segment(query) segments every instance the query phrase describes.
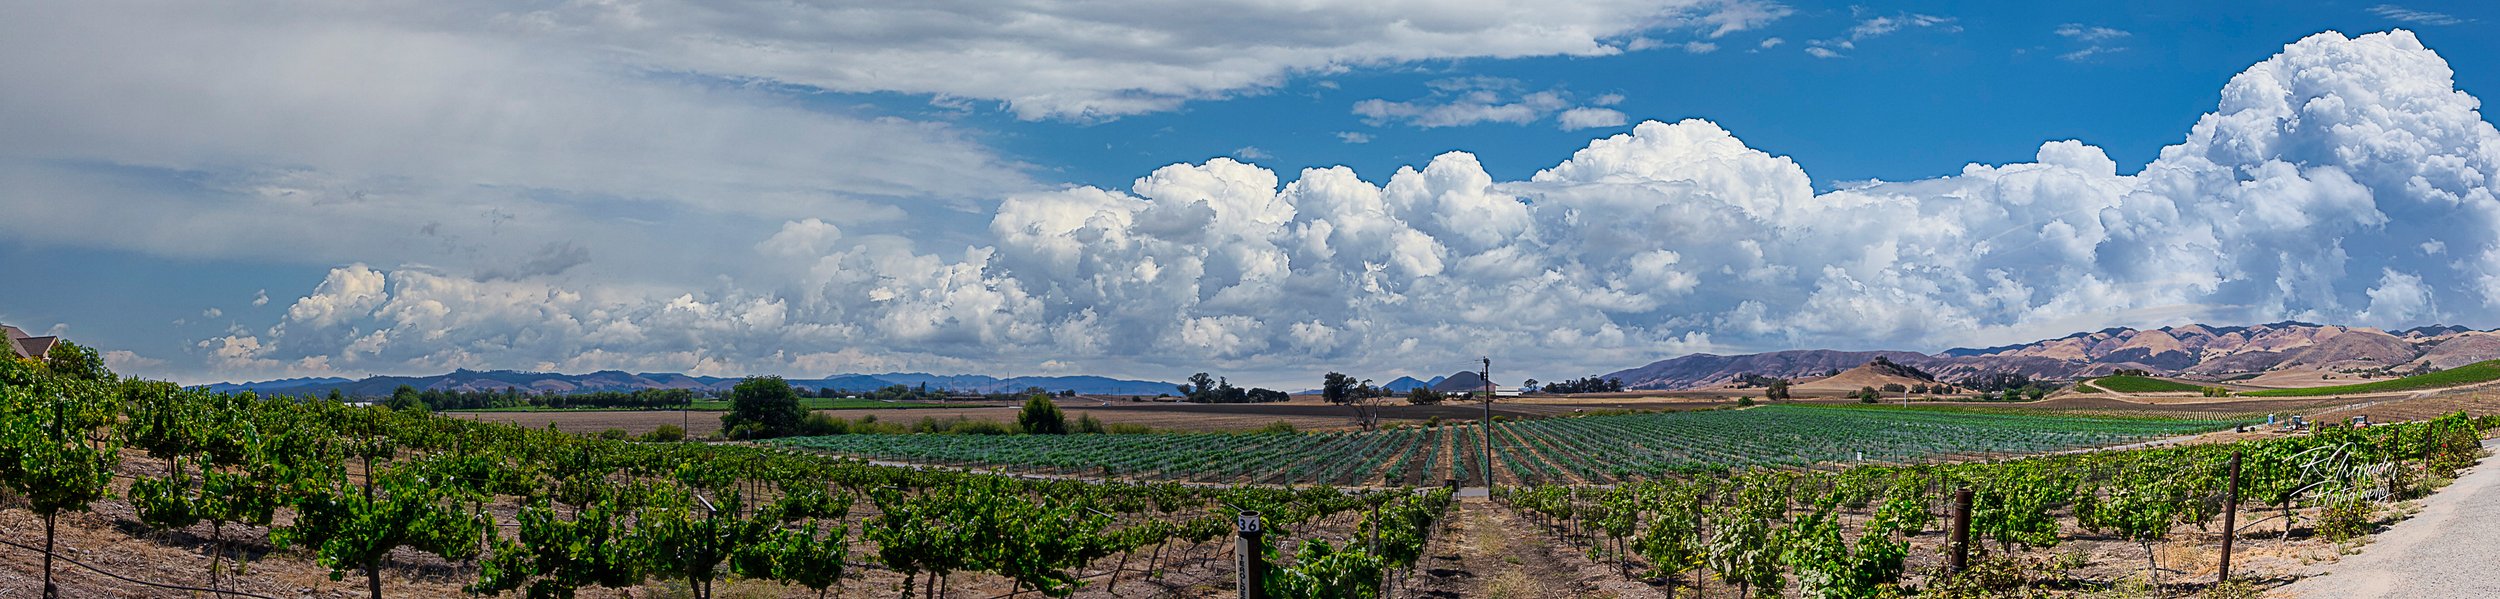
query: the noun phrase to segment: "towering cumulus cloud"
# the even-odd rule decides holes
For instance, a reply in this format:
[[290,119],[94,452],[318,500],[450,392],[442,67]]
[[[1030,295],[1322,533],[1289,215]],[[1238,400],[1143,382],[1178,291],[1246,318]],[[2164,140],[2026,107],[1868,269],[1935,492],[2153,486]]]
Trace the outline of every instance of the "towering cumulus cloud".
[[2500,299],[2500,136],[2452,81],[2447,63],[2404,31],[2359,36],[2319,33],[2234,77],[2185,139],[2128,176],[2101,149],[2072,140],[2043,143],[2032,163],[1969,166],[1955,176],[1816,193],[1803,166],[1758,150],[1710,121],[1646,122],[1521,181],[1495,181],[1469,153],[1451,152],[1372,184],[1346,168],[1308,169],[1291,177],[1230,159],[1162,167],[1124,190],[1083,187],[1005,198],[989,224],[990,244],[935,256],[806,220],[756,234],[756,255],[777,271],[706,293],[552,289],[523,280],[472,281],[423,272],[342,268],[253,346],[213,339],[220,355],[271,363],[315,358],[411,368],[477,365],[779,371],[924,367],[1022,371],[1054,365],[1125,374],[1203,367],[1298,377],[1312,369],[1422,369],[1492,354],[1537,370],[1576,372],[1690,350],[1802,345],[1923,347],[2016,340],[2098,326],[2292,318],[2383,326],[2472,318]]

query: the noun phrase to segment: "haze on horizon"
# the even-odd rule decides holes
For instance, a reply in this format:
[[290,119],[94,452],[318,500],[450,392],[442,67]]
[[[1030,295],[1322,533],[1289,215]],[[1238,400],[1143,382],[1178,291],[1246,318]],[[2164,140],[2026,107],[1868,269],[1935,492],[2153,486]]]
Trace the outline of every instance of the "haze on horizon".
[[1600,373],[1692,351],[1986,347],[2108,327],[2303,321],[2361,326],[2500,325],[2500,138],[2473,94],[2500,84],[2491,7],[2300,5],[2250,14],[2235,6],[1973,7],[1827,5],[1746,0],[1615,0],[1555,9],[1544,3],[1203,3],[1186,10],[1108,11],[1004,3],[913,11],[830,4],[649,1],[514,4],[454,2],[33,4],[0,8],[0,244],[0,322],[97,346],[120,372],[192,382],[493,369],[815,375],[899,371],[1172,379],[1207,370],[1244,383],[1308,389],[1324,370],[1425,378],[1471,366],[1478,355],[1542,377]]

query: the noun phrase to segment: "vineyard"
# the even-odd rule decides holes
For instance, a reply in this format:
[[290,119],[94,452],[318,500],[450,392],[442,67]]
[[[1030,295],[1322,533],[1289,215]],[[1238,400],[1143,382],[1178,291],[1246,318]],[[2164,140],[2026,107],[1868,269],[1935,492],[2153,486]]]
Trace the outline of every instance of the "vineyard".
[[[2328,429],[2312,435],[2259,441],[2131,451],[2083,453],[1988,463],[1857,467],[1834,473],[1755,469],[1727,476],[1653,480],[1607,487],[1547,485],[1502,487],[1495,499],[1542,522],[1553,537],[1618,565],[1625,575],[1704,585],[1703,573],[1746,596],[1775,596],[1792,583],[1804,597],[1881,597],[1902,581],[1915,546],[1944,551],[1938,510],[1956,490],[1968,490],[1970,551],[2008,561],[2023,551],[2055,547],[2084,533],[2138,544],[2154,589],[2162,588],[2159,545],[2190,532],[2211,531],[2224,513],[2280,514],[2266,525],[2288,539],[2306,511],[2313,534],[2339,540],[2364,534],[2385,503],[2427,494],[2430,482],[2449,477],[2480,458],[2479,439],[2498,422],[2455,415],[2424,423],[2366,429]],[[2010,561],[2017,571],[1960,577],[1924,572],[1927,593],[1944,596],[2025,596],[2064,584],[2050,569]]]
[[2309,397],[2409,391],[2453,387],[2491,382],[2500,379],[2500,359],[2469,364],[2446,370],[2399,378],[2358,384],[2318,387],[2276,389],[2244,392],[2240,395],[2254,397]]
[[[1493,435],[1496,483],[1603,483],[1744,467],[1808,467],[1850,463],[1905,463],[2015,456],[2119,444],[2228,428],[2232,422],[2018,415],[1916,409],[1774,405],[1746,409],[1593,416],[1495,423]],[[962,466],[1038,474],[1205,482],[1368,486],[1433,485],[1447,479],[1481,485],[1483,466],[1483,427],[1469,423],[1384,430],[1315,433],[965,436],[951,435],[846,435],[783,440],[783,446],[881,461]]]
[[[60,567],[93,568],[94,552],[56,549],[58,520],[112,501],[131,508],[119,529],[150,544],[190,537],[209,566],[182,579],[142,581],[151,596],[207,591],[248,598],[302,594],[255,578],[267,560],[300,560],[362,585],[367,597],[405,596],[414,571],[450,578],[471,595],[549,597],[670,583],[693,597],[716,597],[730,583],[808,597],[851,592],[932,596],[1226,594],[1235,579],[1227,544],[1243,515],[1258,514],[1263,535],[1244,537],[1267,565],[1250,578],[1271,597],[1447,596],[1413,588],[1425,558],[1459,550],[1436,538],[1458,501],[1449,490],[1099,482],[881,466],[799,450],[853,442],[920,457],[1082,474],[1108,470],[1178,478],[1373,482],[1468,476],[1483,430],[1457,425],[1359,433],[1216,435],[868,435],[790,440],[784,446],[611,440],[322,401],[216,394],[115,377],[74,346],[46,363],[0,361],[0,506],[35,515],[39,530],[8,529],[0,550],[41,553],[46,586]],[[2016,559],[2087,536],[2139,545],[2155,588],[2162,588],[2162,544],[2243,512],[2266,529],[2340,539],[2363,534],[2388,503],[2419,496],[2480,458],[2480,437],[2496,423],[2464,417],[2219,444],[2017,457],[2206,430],[2225,423],[2147,419],[2036,417],[1934,410],[1778,406],[1741,410],[1600,416],[1502,423],[1494,428],[1497,485],[1490,505],[1538,524],[1500,533],[1569,546],[1627,578],[1675,595],[1685,586],[1759,597],[1991,596],[2083,587]],[[1968,528],[1983,565],[1959,572],[1913,567],[1939,553],[1956,491],[1967,492]],[[61,587],[63,597],[102,594]]]
[[2204,387],[2163,379],[2144,376],[2124,375],[2116,375],[2092,379],[2087,383],[2094,387],[2120,393],[2148,393],[2181,392],[2193,393],[2203,391]]
[[[147,582],[154,592],[232,590],[250,574],[234,559],[246,545],[316,562],[336,579],[362,580],[371,597],[395,596],[383,572],[430,564],[464,574],[470,594],[569,597],[584,589],[620,589],[671,580],[703,598],[728,579],[775,582],[819,596],[846,587],[938,594],[966,581],[987,589],[1065,596],[1083,585],[1152,579],[1172,570],[1180,555],[1230,535],[1242,513],[1260,513],[1271,563],[1262,582],[1280,596],[1375,596],[1391,572],[1411,566],[1452,495],[1446,491],[1347,492],[1327,487],[1206,489],[1181,486],[1071,483],[890,468],[749,446],[690,443],[631,443],[329,402],[208,393],[112,376],[91,353],[72,347],[46,364],[0,359],[0,477],[9,507],[31,511],[42,521],[40,547],[10,541],[2,550],[43,552],[44,597],[55,595],[55,528],[60,517],[111,499],[127,500],[141,530],[207,532],[204,553],[220,558],[191,580]],[[135,479],[117,485],[126,460],[142,460]],[[62,596],[87,596],[79,589],[57,589]]]

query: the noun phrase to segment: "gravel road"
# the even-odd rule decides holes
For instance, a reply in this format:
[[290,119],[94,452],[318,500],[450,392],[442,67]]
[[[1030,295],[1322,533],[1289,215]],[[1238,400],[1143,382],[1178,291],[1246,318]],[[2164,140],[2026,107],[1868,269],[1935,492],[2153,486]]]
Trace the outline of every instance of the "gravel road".
[[[2488,464],[2475,467],[2454,483],[2429,498],[2423,511],[2379,534],[2362,552],[2321,568],[2321,575],[2277,589],[2275,596],[2308,599],[2393,597],[2416,598],[2500,598],[2500,555],[2500,468]],[[2500,442],[2485,442],[2486,449],[2500,448]]]

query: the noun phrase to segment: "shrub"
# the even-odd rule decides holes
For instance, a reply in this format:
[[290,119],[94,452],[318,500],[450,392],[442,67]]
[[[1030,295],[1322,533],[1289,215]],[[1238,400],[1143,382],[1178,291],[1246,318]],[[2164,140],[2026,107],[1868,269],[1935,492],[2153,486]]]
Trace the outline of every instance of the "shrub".
[[811,436],[840,435],[852,433],[851,423],[845,419],[816,412],[812,412],[803,418],[799,427],[799,434]]
[[1750,397],[1739,397],[1736,403],[1740,407],[1756,405],[1756,402]]
[[624,440],[630,437],[629,433],[620,428],[610,428],[594,434],[596,438],[606,440]]
[[1943,574],[1941,566],[1929,572],[1929,583],[1919,596],[1949,599],[1990,599],[2012,597],[2046,597],[2046,589],[2065,576],[2046,560],[2021,558],[2000,553],[1974,555],[1968,569],[1952,575]]
[[2444,478],[2456,476],[2460,469],[2473,465],[2481,455],[2480,438],[2476,425],[2460,412],[2434,419],[2425,433],[2430,445],[2427,449],[2430,470],[2433,475]]
[[[951,434],[970,435],[1004,435],[1013,434],[1017,431],[1002,423],[988,420],[975,420],[958,417],[944,432]],[[1066,434],[1062,431],[1056,434]]]
[[2236,579],[2219,582],[2209,587],[2199,596],[2205,599],[2258,599],[2264,596],[2263,592],[2247,580],[2234,578]]
[[642,436],[642,440],[648,442],[678,442],[684,440],[686,432],[681,426],[663,424],[656,429]]
[[1152,428],[1144,425],[1131,423],[1111,423],[1106,426],[1106,434],[1150,434],[1156,431]]
[[1103,434],[1107,432],[1104,423],[1090,414],[1080,416],[1074,427],[1073,432],[1081,434]]
[[1279,420],[1253,431],[1255,433],[1272,433],[1293,434],[1298,432],[1295,426],[1287,421]]
[[1069,430],[1067,421],[1059,407],[1046,395],[1037,394],[1028,398],[1017,418],[1017,424],[1022,431],[1028,434],[1067,434]]
[[2368,532],[2370,521],[2374,514],[2376,505],[2369,501],[2361,499],[2349,499],[2330,504],[2321,512],[2317,526],[2318,534],[2330,540],[2339,542],[2356,538]]

